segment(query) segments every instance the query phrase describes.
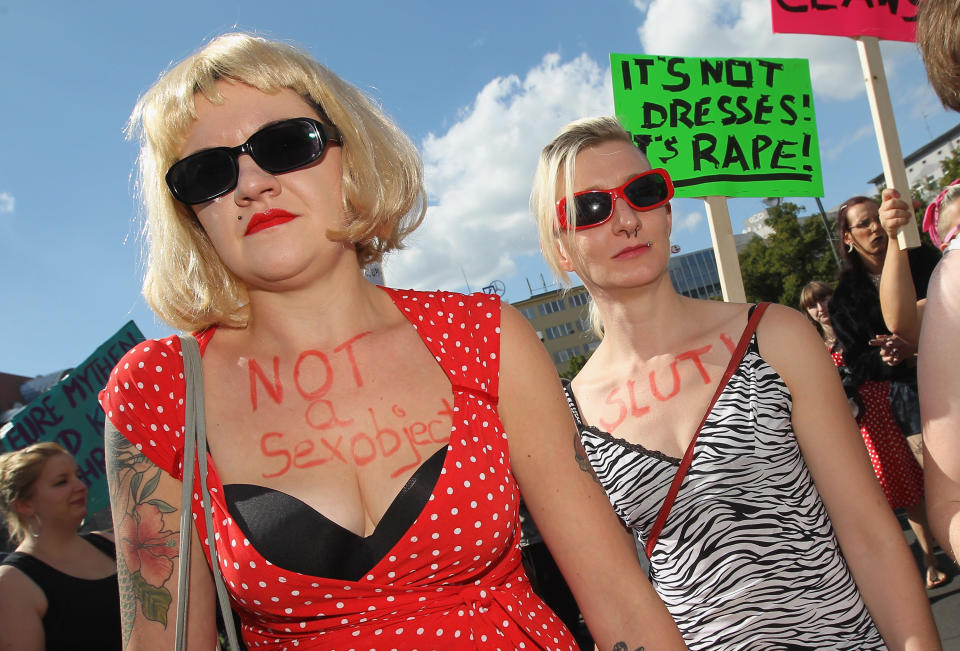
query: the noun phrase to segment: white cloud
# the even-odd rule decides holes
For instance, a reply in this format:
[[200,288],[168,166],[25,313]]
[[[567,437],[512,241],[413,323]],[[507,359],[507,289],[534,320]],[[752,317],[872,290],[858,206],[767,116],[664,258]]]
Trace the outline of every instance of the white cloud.
[[700,226],[705,220],[705,215],[700,212],[690,212],[683,215],[679,214],[675,205],[673,217],[673,229],[675,232],[684,231],[695,232],[699,230]]
[[848,133],[838,140],[832,141],[830,145],[822,150],[823,157],[829,160],[834,160],[840,156],[854,143],[864,138],[876,134],[872,121],[863,125],[853,133]]
[[[583,116],[614,114],[608,64],[597,62],[585,54],[566,62],[553,52],[525,74],[494,78],[478,93],[472,105],[461,110],[452,126],[443,132],[430,134],[422,144],[426,178],[431,204],[424,223],[408,241],[408,249],[384,260],[385,276],[390,285],[403,287],[457,289],[466,275],[472,287],[514,275],[527,256],[540,257],[536,229],[527,204],[538,153],[564,123]],[[863,93],[862,74],[854,40],[838,37],[772,34],[769,0],[633,0],[638,16],[639,51],[655,54],[682,53],[686,56],[756,56],[809,58],[815,94],[824,98],[846,100]],[[911,52],[912,44],[883,44],[885,65],[889,77],[896,75],[898,62]],[[699,230],[705,218],[701,212],[684,212],[682,219],[674,218],[677,234]],[[869,135],[869,126],[848,136],[849,143]]]
[[15,200],[14,196],[6,192],[0,192],[0,214],[7,213],[13,213],[15,208]]
[[526,255],[540,255],[536,229],[528,207],[528,198],[539,151],[565,123],[583,116],[613,114],[612,92],[608,81],[609,71],[585,55],[564,63],[558,54],[549,54],[522,79],[515,75],[495,78],[482,89],[471,106],[463,111],[459,121],[442,134],[430,134],[423,143],[426,181],[431,204],[421,228],[408,240],[408,249],[385,260],[385,276],[389,285],[403,287],[455,289],[466,274],[472,285],[481,285],[517,272],[516,258]]
[[[772,33],[770,0],[639,0],[634,1],[642,17],[638,33],[645,53],[652,54],[668,54],[681,53],[686,56],[722,57],[741,56],[745,57],[806,58],[810,60],[811,76],[815,93],[831,99],[850,99],[864,92],[863,76],[854,40],[843,37]],[[896,67],[896,59],[913,51],[911,44],[894,44],[883,48],[888,76]]]

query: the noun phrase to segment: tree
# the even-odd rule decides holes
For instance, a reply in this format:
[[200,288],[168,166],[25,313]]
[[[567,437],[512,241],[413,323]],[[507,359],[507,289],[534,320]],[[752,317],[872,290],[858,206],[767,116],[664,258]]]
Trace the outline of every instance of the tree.
[[960,147],[953,149],[950,157],[943,160],[940,163],[943,174],[939,182],[940,188],[946,187],[954,180],[960,178]]
[[589,358],[589,355],[575,355],[569,359],[568,366],[566,370],[560,374],[561,377],[567,379],[572,380],[579,372],[586,363]]
[[739,257],[745,292],[749,301],[771,301],[794,307],[798,305],[801,291],[804,285],[811,280],[833,281],[836,274],[836,265],[828,247],[833,245],[829,242],[822,222],[817,218],[798,219],[798,214],[802,207],[787,201],[770,209],[766,224],[775,230],[767,239],[755,239],[748,244]]

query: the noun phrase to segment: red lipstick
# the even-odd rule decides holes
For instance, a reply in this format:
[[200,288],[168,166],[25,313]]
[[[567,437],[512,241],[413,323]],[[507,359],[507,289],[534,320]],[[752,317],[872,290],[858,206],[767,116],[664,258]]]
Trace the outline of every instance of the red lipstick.
[[651,243],[646,242],[633,246],[625,248],[612,257],[615,259],[627,259],[635,257],[645,252],[651,247]]
[[254,214],[249,223],[244,236],[248,236],[263,230],[286,223],[296,218],[297,216],[282,209],[271,209]]

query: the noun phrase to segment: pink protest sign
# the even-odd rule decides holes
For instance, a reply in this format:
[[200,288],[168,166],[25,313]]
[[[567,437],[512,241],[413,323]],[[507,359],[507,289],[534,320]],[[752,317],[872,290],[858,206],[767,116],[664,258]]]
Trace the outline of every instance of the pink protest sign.
[[861,36],[870,36],[885,40],[914,41],[918,0],[771,0],[774,33],[803,33],[854,37]]

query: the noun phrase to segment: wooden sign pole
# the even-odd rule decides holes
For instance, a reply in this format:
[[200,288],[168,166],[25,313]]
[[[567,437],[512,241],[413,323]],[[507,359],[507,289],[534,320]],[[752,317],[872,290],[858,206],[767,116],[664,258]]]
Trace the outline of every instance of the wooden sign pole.
[[726,197],[720,196],[710,196],[705,198],[707,217],[724,300],[728,302],[747,302],[739,264],[735,241],[733,235]]
[[[878,38],[861,36],[857,38],[857,45],[865,78],[867,94],[873,118],[887,188],[894,188],[899,191],[903,200],[912,207],[912,193],[907,178],[905,166],[897,133],[894,116],[880,51]],[[897,238],[900,249],[914,248],[920,246],[920,239],[915,220],[911,220],[898,231]]]

